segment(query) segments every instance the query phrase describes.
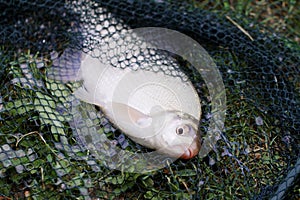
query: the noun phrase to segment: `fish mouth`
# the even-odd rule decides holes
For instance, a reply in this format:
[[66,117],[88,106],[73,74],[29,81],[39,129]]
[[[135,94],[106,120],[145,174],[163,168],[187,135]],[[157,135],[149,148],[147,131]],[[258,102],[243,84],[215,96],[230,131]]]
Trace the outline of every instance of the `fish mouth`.
[[194,157],[199,153],[200,149],[200,142],[198,140],[194,140],[192,144],[187,148],[186,148],[184,152],[181,156],[180,158],[183,159],[188,160],[186,159],[190,159]]

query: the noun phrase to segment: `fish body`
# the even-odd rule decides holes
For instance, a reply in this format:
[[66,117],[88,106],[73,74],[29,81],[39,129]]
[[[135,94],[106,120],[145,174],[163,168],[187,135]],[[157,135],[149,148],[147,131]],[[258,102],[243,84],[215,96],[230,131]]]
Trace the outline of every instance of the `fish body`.
[[165,74],[161,71],[157,72],[144,70],[140,69],[136,70],[129,68],[122,69],[102,64],[100,60],[87,54],[81,62],[79,76],[83,83],[82,87],[74,92],[76,97],[86,102],[99,106],[108,118],[129,137],[134,141],[146,147],[157,150],[173,157],[180,157],[184,159],[189,159],[198,154],[200,147],[198,128],[201,112],[201,108],[198,96],[190,81],[184,81],[179,77],[175,77]]
[[[190,81],[182,81],[189,79],[180,73],[173,62],[168,63],[163,55],[159,53],[158,48],[154,47],[154,53],[143,51],[147,47],[153,45],[144,41],[142,36],[133,32],[121,21],[115,18],[104,8],[98,7],[99,20],[96,25],[86,16],[95,16],[95,4],[86,5],[86,12],[82,12],[82,26],[78,27],[84,38],[82,45],[86,49],[93,51],[86,54],[71,48],[66,48],[61,56],[52,55],[53,65],[47,77],[65,82],[79,80],[83,82],[82,87],[74,92],[75,96],[81,100],[98,106],[112,123],[134,141],[144,146],[158,151],[173,157],[187,159],[191,158],[198,154],[200,147],[200,135],[198,129],[201,112],[201,107],[198,95]],[[108,28],[111,23],[116,30]],[[73,11],[77,11],[76,5]],[[165,72],[169,71],[169,76]]]

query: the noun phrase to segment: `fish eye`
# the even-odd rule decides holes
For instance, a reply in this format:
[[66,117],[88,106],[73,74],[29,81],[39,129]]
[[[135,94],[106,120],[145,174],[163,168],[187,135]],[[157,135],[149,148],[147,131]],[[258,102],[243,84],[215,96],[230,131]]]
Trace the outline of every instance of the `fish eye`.
[[183,133],[183,129],[184,128],[180,127],[176,129],[176,133],[179,135],[182,135]]
[[176,129],[176,134],[181,135],[185,134],[189,131],[189,127],[186,125],[180,125],[182,126],[178,126]]

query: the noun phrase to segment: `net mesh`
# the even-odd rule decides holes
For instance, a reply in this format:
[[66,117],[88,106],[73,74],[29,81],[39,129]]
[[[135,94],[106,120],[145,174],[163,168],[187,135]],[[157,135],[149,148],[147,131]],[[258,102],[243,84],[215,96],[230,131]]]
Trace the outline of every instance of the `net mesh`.
[[[300,112],[300,54],[298,45],[262,26],[254,20],[249,20],[233,13],[217,12],[218,7],[211,2],[155,1],[116,0],[102,1],[68,1],[54,0],[40,1],[29,0],[25,1],[1,1],[0,46],[1,50],[0,59],[0,177],[0,199],[55,199],[214,199],[266,199],[299,198],[299,177],[300,165],[299,152]],[[113,160],[116,153],[110,145],[114,145],[132,152],[149,152],[152,151],[132,141],[124,133],[111,123],[101,111],[93,105],[79,101],[71,94],[82,84],[69,79],[80,62],[82,52],[90,52],[96,48],[104,41],[125,30],[140,27],[163,27],[181,32],[197,41],[211,56],[222,76],[226,91],[226,120],[218,141],[208,155],[187,160],[177,160],[161,169],[146,173],[138,173],[113,170],[107,166],[106,160]],[[201,128],[204,136],[208,129],[208,124],[213,112],[207,84],[190,64],[183,59],[154,48],[137,54],[133,58],[120,55],[113,58],[101,53],[93,55],[101,59],[105,59],[115,67],[124,68],[130,67],[128,63],[138,64],[130,66],[146,66],[145,70],[153,70],[152,62],[161,64],[159,69],[168,75],[180,70],[184,71],[198,92],[202,105]],[[109,144],[103,143],[97,147],[110,154],[101,160],[83,146],[85,142],[77,135],[95,130],[93,124],[97,124],[96,131],[100,137],[84,139],[101,141],[101,135],[105,134],[109,139]],[[61,77],[60,81],[49,78],[49,71]],[[139,56],[147,59],[140,61]],[[59,71],[52,70],[59,66]],[[186,66],[183,70],[180,66]]]

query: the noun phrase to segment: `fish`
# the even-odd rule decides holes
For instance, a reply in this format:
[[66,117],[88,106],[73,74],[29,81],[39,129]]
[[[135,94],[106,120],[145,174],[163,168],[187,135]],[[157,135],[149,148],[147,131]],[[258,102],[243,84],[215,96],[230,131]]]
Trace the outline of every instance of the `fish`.
[[[85,102],[98,106],[107,118],[118,128],[133,141],[143,146],[157,151],[173,158],[190,159],[194,157],[199,153],[200,147],[200,132],[198,128],[201,114],[201,104],[197,92],[190,81],[178,76],[166,75],[163,70],[155,71],[140,69],[134,70],[129,67],[123,69],[102,63],[100,59],[92,56],[92,53],[83,53],[71,57],[80,57],[80,64],[75,64],[78,71],[72,75],[76,74],[76,79],[82,82],[82,86],[73,92],[75,97]],[[70,77],[68,77],[63,80],[70,80]],[[152,65],[158,65],[155,61]],[[70,70],[70,66],[66,69]],[[70,51],[65,52],[70,54]]]

